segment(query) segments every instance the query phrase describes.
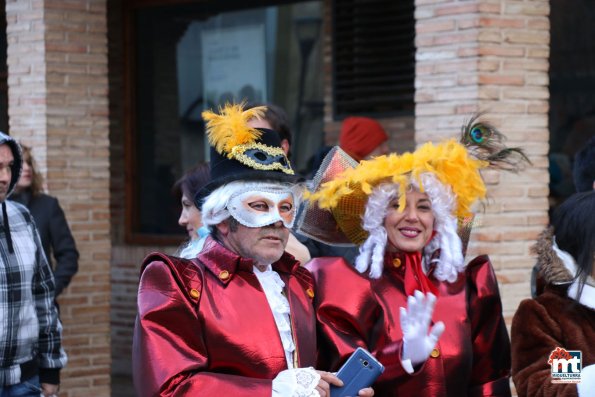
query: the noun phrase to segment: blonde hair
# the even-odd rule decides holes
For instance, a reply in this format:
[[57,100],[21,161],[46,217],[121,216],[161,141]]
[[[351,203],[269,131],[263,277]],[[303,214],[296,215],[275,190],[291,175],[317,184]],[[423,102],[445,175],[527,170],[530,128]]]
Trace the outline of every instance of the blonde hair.
[[39,195],[44,192],[43,185],[43,176],[39,171],[35,160],[32,154],[32,148],[28,146],[21,143],[20,145],[22,149],[23,161],[27,163],[31,167],[32,177],[32,182],[29,188],[33,196]]

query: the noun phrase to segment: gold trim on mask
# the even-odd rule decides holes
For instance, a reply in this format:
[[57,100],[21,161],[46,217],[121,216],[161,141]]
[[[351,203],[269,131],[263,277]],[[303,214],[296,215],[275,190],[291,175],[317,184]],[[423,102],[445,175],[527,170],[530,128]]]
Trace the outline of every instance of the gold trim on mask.
[[[247,143],[249,144],[238,145],[234,146],[231,151],[227,156],[230,159],[234,159],[245,165],[254,169],[267,171],[274,170],[279,170],[289,175],[294,175],[294,172],[289,161],[286,156],[282,148],[273,147],[260,143]],[[260,163],[244,154],[246,150],[256,149],[264,152],[273,157],[282,156],[284,157],[287,164],[286,166],[278,162],[267,164]]]

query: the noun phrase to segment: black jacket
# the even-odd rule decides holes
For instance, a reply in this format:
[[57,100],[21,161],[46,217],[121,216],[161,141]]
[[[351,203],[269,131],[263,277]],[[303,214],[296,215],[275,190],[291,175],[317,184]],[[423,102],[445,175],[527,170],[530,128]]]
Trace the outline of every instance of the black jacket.
[[[56,287],[55,292],[56,297],[67,287],[71,280],[78,270],[78,260],[79,256],[74,239],[72,235],[63,211],[56,198],[42,193],[35,196],[31,195],[30,191],[25,191],[18,193],[14,193],[8,198],[26,206],[32,215],[40,236],[45,254],[48,261],[53,264],[54,275]],[[51,254],[53,252],[53,261]]]

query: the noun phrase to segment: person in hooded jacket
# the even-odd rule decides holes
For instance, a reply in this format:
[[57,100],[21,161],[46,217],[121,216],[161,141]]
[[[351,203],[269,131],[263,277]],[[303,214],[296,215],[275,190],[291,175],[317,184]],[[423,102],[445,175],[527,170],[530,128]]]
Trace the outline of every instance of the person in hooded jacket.
[[27,208],[21,204],[7,200],[14,189],[21,172],[23,161],[20,147],[16,141],[7,135],[0,133],[0,199],[2,210],[0,226],[0,397],[46,397],[57,396],[60,381],[59,376],[60,370],[66,363],[67,357],[61,346],[61,326],[54,300],[55,284],[51,268],[47,262],[36,226]]
[[[554,214],[552,225],[544,230],[533,248],[540,264],[540,273],[546,284],[543,292],[535,298],[522,301],[513,318],[511,333],[512,347],[512,376],[519,397],[560,396],[577,396],[582,397],[595,395],[595,353],[592,347],[595,337],[595,190],[574,194],[560,205]],[[552,368],[554,358],[568,359],[571,351],[580,351],[582,364],[581,378],[579,383],[558,383],[554,373],[567,372],[570,368]]]
[[21,144],[23,155],[23,167],[21,175],[15,187],[14,193],[10,196],[10,200],[16,201],[26,206],[32,214],[39,233],[46,258],[50,261],[53,254],[54,262],[55,296],[58,297],[69,284],[71,280],[78,270],[78,262],[79,254],[64,213],[59,203],[58,199],[43,192],[42,177],[38,170],[30,147]]

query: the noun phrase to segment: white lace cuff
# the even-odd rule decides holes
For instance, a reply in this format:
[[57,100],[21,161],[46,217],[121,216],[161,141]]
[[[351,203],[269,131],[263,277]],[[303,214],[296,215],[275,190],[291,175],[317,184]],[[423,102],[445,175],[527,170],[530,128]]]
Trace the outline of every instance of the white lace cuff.
[[322,377],[311,367],[309,368],[302,368],[288,369],[283,371],[276,376],[272,383],[272,397],[321,397],[316,388],[321,378]]

